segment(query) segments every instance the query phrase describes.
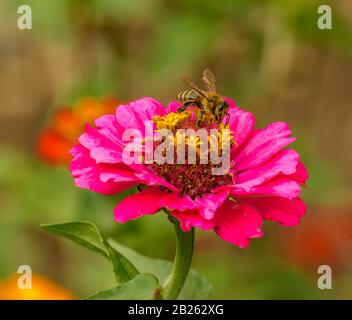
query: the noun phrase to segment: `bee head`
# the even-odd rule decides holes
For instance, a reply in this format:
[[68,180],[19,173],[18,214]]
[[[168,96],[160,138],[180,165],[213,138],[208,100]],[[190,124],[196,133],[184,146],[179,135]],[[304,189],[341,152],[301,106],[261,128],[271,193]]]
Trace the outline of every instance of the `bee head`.
[[220,103],[217,108],[219,110],[217,110],[219,114],[222,114],[228,110],[229,106],[229,104],[225,101],[224,101]]

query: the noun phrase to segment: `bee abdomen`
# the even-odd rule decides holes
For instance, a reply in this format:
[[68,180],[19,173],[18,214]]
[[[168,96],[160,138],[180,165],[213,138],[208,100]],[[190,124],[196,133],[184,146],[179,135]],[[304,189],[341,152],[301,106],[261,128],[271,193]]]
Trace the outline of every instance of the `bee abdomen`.
[[177,96],[177,100],[181,101],[185,101],[189,100],[189,95],[188,91],[184,91],[180,92]]
[[182,102],[186,101],[193,100],[197,99],[198,95],[194,90],[188,90],[180,92],[177,96],[177,100],[178,100]]

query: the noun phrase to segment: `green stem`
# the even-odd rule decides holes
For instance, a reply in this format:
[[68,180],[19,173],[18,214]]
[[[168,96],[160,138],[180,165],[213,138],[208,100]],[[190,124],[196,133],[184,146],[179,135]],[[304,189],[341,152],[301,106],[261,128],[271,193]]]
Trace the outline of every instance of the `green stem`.
[[163,299],[168,300],[175,300],[178,296],[183,287],[190,269],[192,258],[194,242],[194,231],[193,227],[189,232],[184,232],[182,231],[178,222],[175,218],[169,216],[170,221],[172,221],[174,225],[176,233],[177,241],[175,257],[173,268],[171,273],[165,282],[163,286],[162,292],[161,292]]

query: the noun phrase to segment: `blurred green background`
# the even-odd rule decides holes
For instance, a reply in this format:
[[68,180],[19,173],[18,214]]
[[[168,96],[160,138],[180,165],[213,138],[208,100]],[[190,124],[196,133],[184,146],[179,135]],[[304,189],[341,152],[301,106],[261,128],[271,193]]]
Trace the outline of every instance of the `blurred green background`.
[[[308,189],[303,193],[310,209],[299,227],[289,229],[268,222],[264,226],[265,238],[254,240],[245,251],[219,240],[212,232],[197,231],[193,267],[213,283],[216,291],[213,298],[236,299],[352,299],[352,206],[350,202],[352,185],[352,4],[350,0],[325,2],[309,0],[221,0],[50,0],[0,0],[0,279],[5,279],[22,264],[29,264],[35,273],[42,274],[63,285],[79,298],[114,285],[114,277],[109,265],[99,257],[67,241],[47,235],[38,224],[80,219],[95,221],[105,235],[110,236],[144,254],[172,260],[175,246],[173,230],[164,215],[151,216],[123,225],[113,222],[113,207],[122,196],[108,197],[92,193],[74,187],[67,166],[50,166],[36,155],[35,146],[41,128],[49,123],[54,112],[63,105],[72,105],[82,97],[89,96],[99,98],[110,96],[126,101],[150,95],[165,103],[173,99],[182,87],[180,78],[185,75],[196,80],[204,68],[210,68],[217,77],[219,92],[235,100],[238,105],[255,113],[258,127],[277,120],[287,121],[298,139],[294,146],[301,154],[310,174]],[[330,265],[333,272],[333,290],[319,290],[317,286],[317,267],[322,264]],[[33,17],[33,29],[21,31],[17,27],[17,7],[22,4],[31,5]],[[330,4],[333,13],[332,30],[319,30],[317,26],[317,10],[320,4]]]

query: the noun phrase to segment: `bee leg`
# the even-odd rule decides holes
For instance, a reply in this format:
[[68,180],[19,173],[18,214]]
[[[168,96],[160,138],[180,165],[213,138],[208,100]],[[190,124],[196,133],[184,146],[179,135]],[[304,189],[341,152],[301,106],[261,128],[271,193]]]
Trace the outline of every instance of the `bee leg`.
[[185,111],[185,110],[187,107],[187,105],[182,105],[181,107],[177,109],[177,112],[181,112]]
[[197,120],[197,129],[199,129],[201,121],[202,121],[203,115],[203,111],[201,110],[198,115]]
[[182,112],[186,110],[188,106],[189,107],[191,104],[192,106],[193,101],[186,101],[186,103],[185,101],[181,107],[177,109],[177,112]]
[[226,116],[225,126],[226,125],[228,125],[230,118],[230,114],[228,113],[227,112],[225,116]]

